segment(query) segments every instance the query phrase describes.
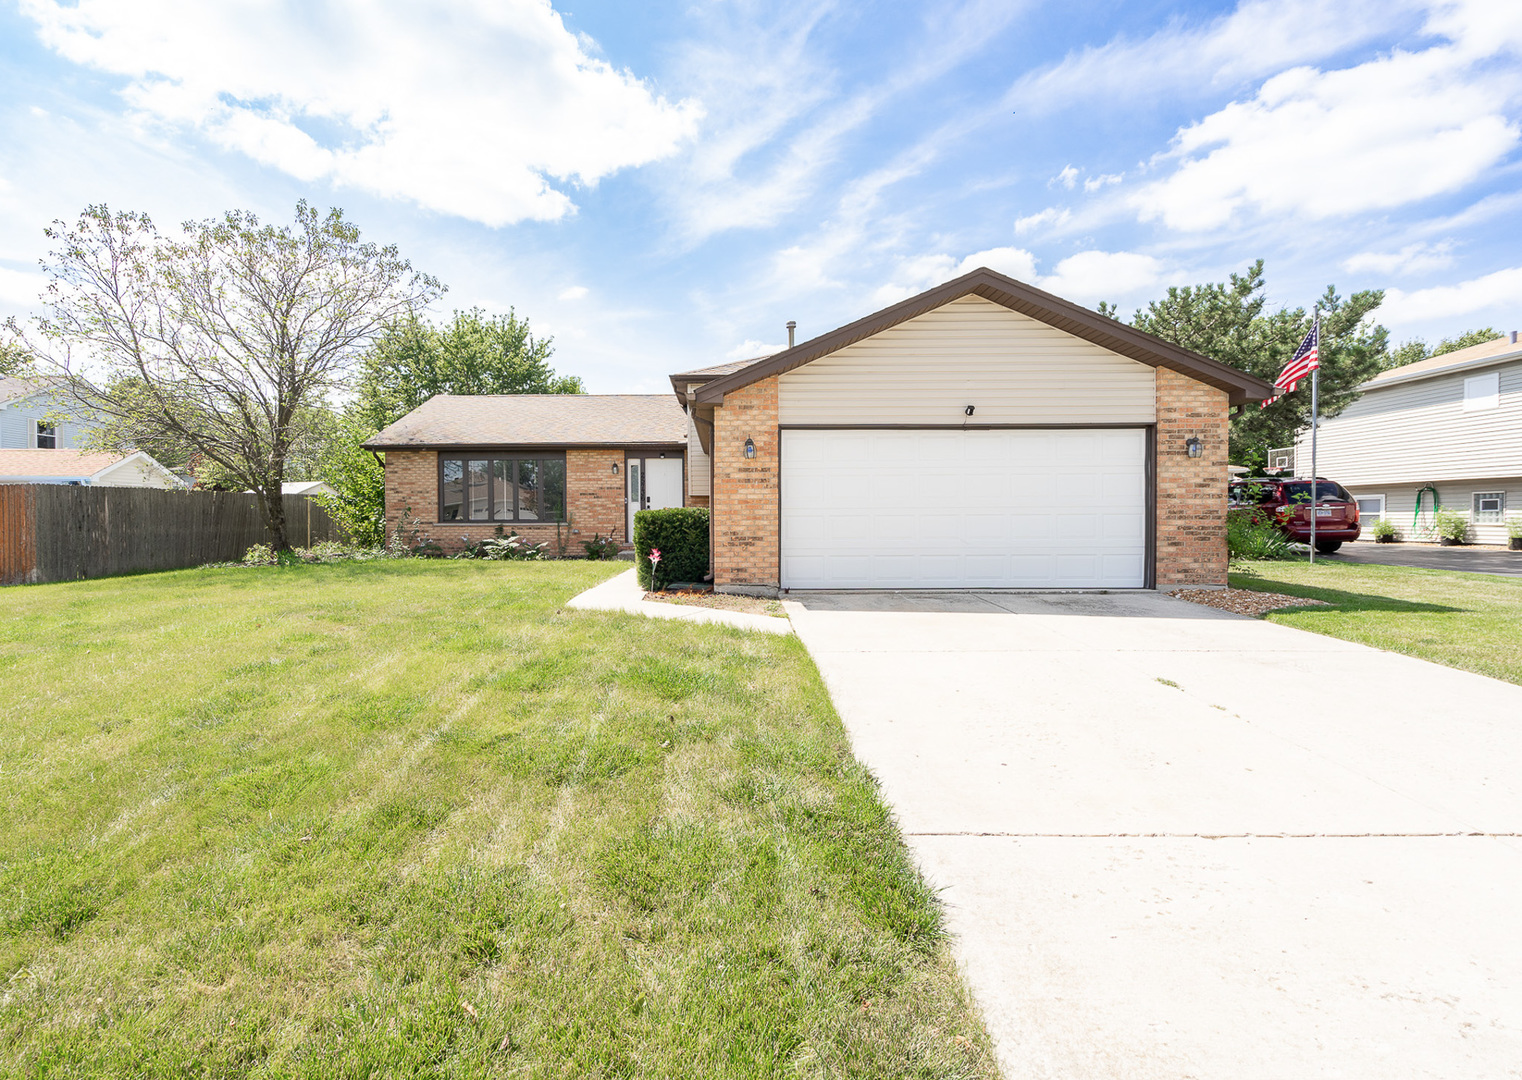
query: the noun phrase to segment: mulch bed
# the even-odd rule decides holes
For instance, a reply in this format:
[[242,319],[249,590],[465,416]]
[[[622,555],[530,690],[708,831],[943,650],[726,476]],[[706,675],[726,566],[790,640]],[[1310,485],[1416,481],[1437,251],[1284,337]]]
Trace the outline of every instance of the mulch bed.
[[1201,589],[1185,589],[1173,590],[1168,594],[1183,600],[1249,616],[1260,616],[1268,612],[1289,607],[1308,606],[1332,606],[1325,601],[1274,593],[1228,588],[1215,590]]
[[648,592],[644,594],[644,600],[683,605],[697,606],[777,617],[786,617],[779,601],[743,595],[689,592]]

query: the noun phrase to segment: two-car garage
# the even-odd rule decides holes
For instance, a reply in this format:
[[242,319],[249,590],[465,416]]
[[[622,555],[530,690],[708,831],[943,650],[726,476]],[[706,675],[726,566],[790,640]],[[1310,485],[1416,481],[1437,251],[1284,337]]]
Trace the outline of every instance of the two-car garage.
[[1272,393],[1267,382],[982,267],[969,274],[780,352],[672,384],[689,403],[701,441],[711,451],[713,580],[716,589],[761,592],[824,589],[1133,589],[1225,584],[1226,476],[1229,412]]
[[1148,431],[1141,427],[1077,428],[996,429],[784,429],[780,436],[780,573],[782,588],[1140,588],[1148,585]]

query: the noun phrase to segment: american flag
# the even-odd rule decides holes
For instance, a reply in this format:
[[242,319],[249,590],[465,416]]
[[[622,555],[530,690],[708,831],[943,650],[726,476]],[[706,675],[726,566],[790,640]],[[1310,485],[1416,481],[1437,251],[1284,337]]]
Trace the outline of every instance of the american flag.
[[[1274,386],[1282,392],[1289,392],[1295,390],[1300,380],[1319,368],[1319,320],[1308,333],[1293,356],[1274,381]],[[1260,407],[1265,407],[1278,399],[1282,393],[1262,402]]]

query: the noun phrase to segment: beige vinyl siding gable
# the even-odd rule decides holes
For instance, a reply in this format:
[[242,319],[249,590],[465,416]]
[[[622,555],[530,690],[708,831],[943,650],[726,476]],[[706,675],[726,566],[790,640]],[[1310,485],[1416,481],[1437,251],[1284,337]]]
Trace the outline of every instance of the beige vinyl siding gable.
[[707,496],[711,494],[710,471],[709,457],[703,450],[693,415],[689,412],[687,424],[686,459],[686,468],[688,491],[688,496]]
[[141,459],[128,458],[118,464],[103,470],[93,478],[92,483],[102,486],[171,489],[179,487],[175,480]]
[[[1349,487],[1401,482],[1429,482],[1522,476],[1522,361],[1511,361],[1492,369],[1500,374],[1498,407],[1474,411],[1464,409],[1464,382],[1484,372],[1467,370],[1367,391],[1340,415],[1322,422],[1318,440],[1318,472]],[[1310,474],[1310,442],[1308,429],[1297,439],[1297,472]]]
[[[879,425],[1038,424],[1149,424],[1155,421],[1154,369],[977,296],[965,296],[795,369],[779,377],[779,422],[784,425]],[[967,404],[977,408],[970,422],[963,414]]]

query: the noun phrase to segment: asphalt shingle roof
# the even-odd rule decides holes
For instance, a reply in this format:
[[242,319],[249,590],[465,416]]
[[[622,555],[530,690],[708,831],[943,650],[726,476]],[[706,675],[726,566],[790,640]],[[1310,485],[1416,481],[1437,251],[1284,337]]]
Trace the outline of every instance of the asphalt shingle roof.
[[0,477],[26,477],[77,478],[89,477],[121,461],[129,455],[117,452],[84,452],[65,449],[2,449],[0,453]]
[[438,395],[366,441],[365,448],[378,450],[431,447],[560,445],[564,446],[612,446],[685,444],[687,427],[686,413],[670,395]]
[[732,374],[766,357],[762,356],[724,363],[707,367],[674,374],[670,377],[677,380],[684,378],[713,377]]
[[1429,374],[1517,352],[1522,346],[1512,342],[1508,334],[1482,343],[1428,358],[1382,372],[1369,381],[1365,386],[1377,386],[1384,382],[1398,380],[1403,381],[1412,376]]
[[46,389],[47,384],[41,381],[17,376],[0,377],[0,404],[32,396]]

